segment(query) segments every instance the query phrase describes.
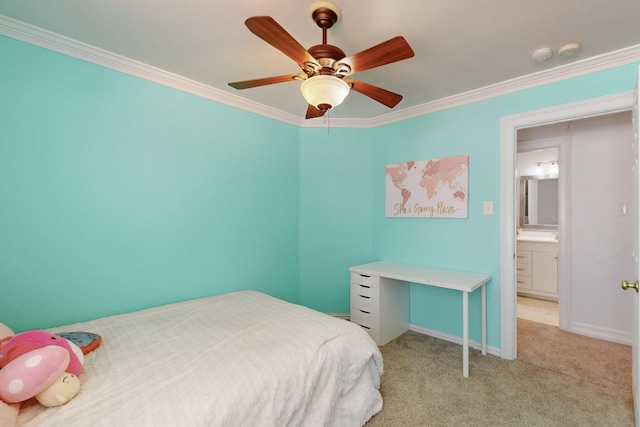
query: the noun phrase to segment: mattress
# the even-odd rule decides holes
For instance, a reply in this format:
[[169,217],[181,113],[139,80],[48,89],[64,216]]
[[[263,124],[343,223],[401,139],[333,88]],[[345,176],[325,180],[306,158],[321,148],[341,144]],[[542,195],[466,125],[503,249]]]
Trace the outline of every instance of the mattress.
[[102,336],[102,344],[98,349],[86,355],[80,393],[67,404],[52,409],[36,405],[21,408],[16,421],[17,426],[183,426],[361,426],[383,407],[379,390],[383,362],[379,350],[367,333],[355,324],[277,299],[257,291],[242,291],[177,303],[57,328],[51,332],[74,331],[94,332]]

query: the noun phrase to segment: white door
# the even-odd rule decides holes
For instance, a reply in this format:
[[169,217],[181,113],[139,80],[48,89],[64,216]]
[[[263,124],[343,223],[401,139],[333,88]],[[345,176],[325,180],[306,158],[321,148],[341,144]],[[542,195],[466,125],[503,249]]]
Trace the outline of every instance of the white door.
[[634,272],[636,277],[632,279],[634,283],[628,283],[626,279],[622,281],[622,287],[629,292],[634,300],[633,334],[632,343],[632,384],[635,418],[635,423],[636,427],[640,427],[640,350],[639,346],[640,342],[640,313],[638,287],[638,280],[640,277],[640,264],[639,260],[640,244],[640,167],[638,155],[640,142],[639,131],[640,127],[639,116],[639,98],[638,94],[639,88],[637,83],[635,94],[635,98],[633,110],[633,126],[635,135],[633,145],[634,161],[633,168],[634,180],[633,203],[632,213],[634,217],[635,230],[634,235]]

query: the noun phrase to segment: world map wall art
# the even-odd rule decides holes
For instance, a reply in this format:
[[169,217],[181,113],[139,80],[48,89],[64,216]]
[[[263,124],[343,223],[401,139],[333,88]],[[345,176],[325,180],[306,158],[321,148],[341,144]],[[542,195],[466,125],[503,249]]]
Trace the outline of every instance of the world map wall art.
[[385,212],[387,217],[438,218],[468,218],[468,155],[460,155],[436,159],[408,162],[386,166],[386,205]]

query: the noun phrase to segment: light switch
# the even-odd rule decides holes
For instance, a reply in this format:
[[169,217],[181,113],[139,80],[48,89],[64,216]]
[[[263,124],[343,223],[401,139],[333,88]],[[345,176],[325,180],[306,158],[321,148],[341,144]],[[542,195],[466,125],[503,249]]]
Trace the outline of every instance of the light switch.
[[483,211],[484,215],[493,215],[493,202],[491,201],[484,201],[483,206]]

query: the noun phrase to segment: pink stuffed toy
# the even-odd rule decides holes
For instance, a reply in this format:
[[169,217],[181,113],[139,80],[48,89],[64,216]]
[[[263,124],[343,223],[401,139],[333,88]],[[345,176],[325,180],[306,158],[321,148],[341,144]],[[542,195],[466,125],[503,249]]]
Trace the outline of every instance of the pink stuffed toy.
[[11,336],[12,331],[0,322],[0,400],[9,403],[18,403],[34,397],[44,406],[55,406],[66,403],[76,395],[80,388],[80,383],[77,377],[81,372],[84,361],[84,355],[78,346],[62,337],[54,335],[44,331],[31,331]]
[[64,348],[70,355],[70,360],[65,370],[75,375],[80,375],[84,361],[84,356],[79,348],[69,341],[61,337],[45,331],[28,331],[16,335],[7,339],[0,340],[0,368],[4,367],[20,356],[33,350],[50,345],[58,346]]
[[0,399],[8,403],[17,403],[29,399],[52,385],[64,370],[70,359],[69,352],[58,346],[47,346],[33,350],[18,357],[10,364],[0,370]]

